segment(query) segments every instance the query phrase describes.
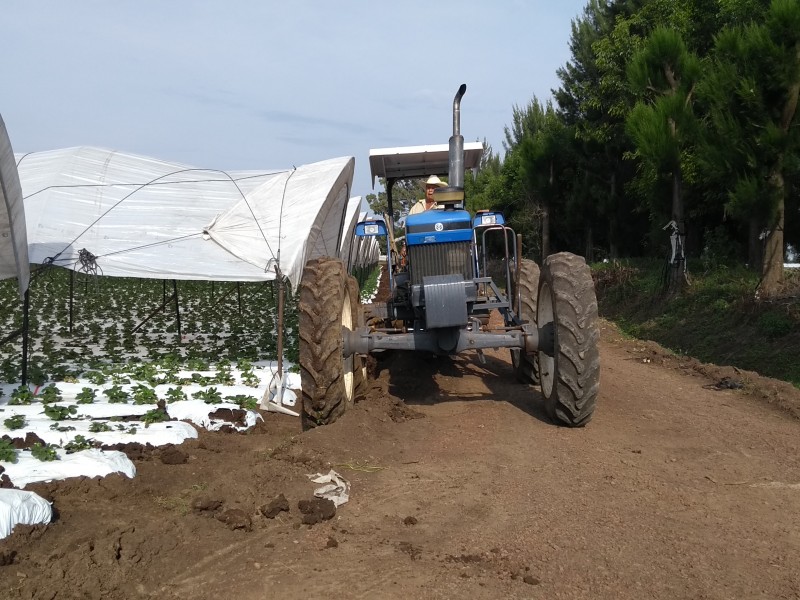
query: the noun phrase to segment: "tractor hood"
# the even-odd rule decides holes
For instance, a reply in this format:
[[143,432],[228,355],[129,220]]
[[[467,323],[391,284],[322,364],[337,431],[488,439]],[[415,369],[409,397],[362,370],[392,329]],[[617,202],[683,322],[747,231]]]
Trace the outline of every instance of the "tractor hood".
[[471,216],[467,210],[446,210],[434,209],[408,216],[405,223],[407,245],[414,245],[434,243],[472,241]]

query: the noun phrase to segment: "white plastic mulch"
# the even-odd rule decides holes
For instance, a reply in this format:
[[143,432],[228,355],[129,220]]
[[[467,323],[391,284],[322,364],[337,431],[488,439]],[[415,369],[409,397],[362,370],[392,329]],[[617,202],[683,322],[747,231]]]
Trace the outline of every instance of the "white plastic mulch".
[[[94,444],[105,446],[132,442],[157,446],[181,443],[185,440],[198,437],[197,426],[213,431],[227,425],[241,431],[253,427],[262,416],[255,410],[245,410],[244,425],[238,425],[210,416],[219,409],[239,410],[239,405],[229,402],[215,402],[208,405],[204,400],[190,399],[195,392],[214,386],[222,396],[248,395],[260,401],[270,384],[276,369],[276,363],[258,363],[253,370],[260,380],[257,388],[244,385],[183,385],[182,389],[189,399],[166,404],[166,410],[172,421],[146,423],[137,419],[157,407],[153,404],[110,403],[102,391],[110,387],[111,383],[96,385],[83,381],[76,383],[57,383],[62,399],[47,406],[74,407],[76,412],[57,422],[45,415],[45,405],[38,400],[28,405],[12,405],[8,403],[15,385],[0,385],[4,395],[0,398],[0,436],[24,439],[29,432],[37,435],[44,443],[63,447],[56,449],[57,460],[42,461],[32,456],[29,450],[17,451],[15,462],[0,461],[6,475],[17,488],[25,488],[28,484],[82,476],[95,477],[119,472],[132,479],[136,473],[135,465],[121,452],[94,448],[68,453],[62,448],[80,435]],[[49,523],[52,512],[49,503],[30,491],[0,489],[0,540],[10,534],[15,524]],[[77,405],[76,396],[85,386],[97,390],[94,403]],[[23,428],[11,430],[3,421],[17,415],[24,416],[26,424]],[[300,388],[299,375],[287,372],[284,379],[287,388]],[[160,399],[165,399],[169,385],[159,385],[152,388]],[[283,398],[284,405],[294,405],[294,394],[286,388]],[[109,431],[90,431],[100,423]],[[137,382],[120,386],[130,391]],[[234,377],[238,382],[240,373],[234,370]],[[282,412],[289,412],[279,405],[275,407]]]

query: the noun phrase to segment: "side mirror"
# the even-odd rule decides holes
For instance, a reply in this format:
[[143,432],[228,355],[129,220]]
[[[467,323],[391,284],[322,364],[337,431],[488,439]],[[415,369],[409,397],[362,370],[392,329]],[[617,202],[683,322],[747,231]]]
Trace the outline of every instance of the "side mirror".
[[500,212],[483,211],[479,211],[473,219],[473,227],[475,228],[499,225],[505,225],[504,215]]
[[387,227],[383,220],[372,220],[360,222],[356,225],[355,231],[355,235],[361,237],[380,236],[384,236],[388,235]]

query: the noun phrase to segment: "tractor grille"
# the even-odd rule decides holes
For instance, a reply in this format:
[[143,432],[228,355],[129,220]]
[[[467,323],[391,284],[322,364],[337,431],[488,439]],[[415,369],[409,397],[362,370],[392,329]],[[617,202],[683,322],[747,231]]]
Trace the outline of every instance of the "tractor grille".
[[435,243],[410,246],[408,250],[410,269],[412,285],[422,284],[424,277],[429,276],[457,274],[463,276],[465,280],[473,280],[473,270],[470,241],[462,242]]

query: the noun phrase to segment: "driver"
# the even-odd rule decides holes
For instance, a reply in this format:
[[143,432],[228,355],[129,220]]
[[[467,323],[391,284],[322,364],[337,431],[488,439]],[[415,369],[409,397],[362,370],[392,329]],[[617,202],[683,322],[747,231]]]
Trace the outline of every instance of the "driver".
[[408,215],[417,214],[438,207],[437,203],[435,202],[433,193],[436,188],[448,186],[437,175],[431,175],[427,180],[425,184],[425,198],[416,202],[409,211]]

